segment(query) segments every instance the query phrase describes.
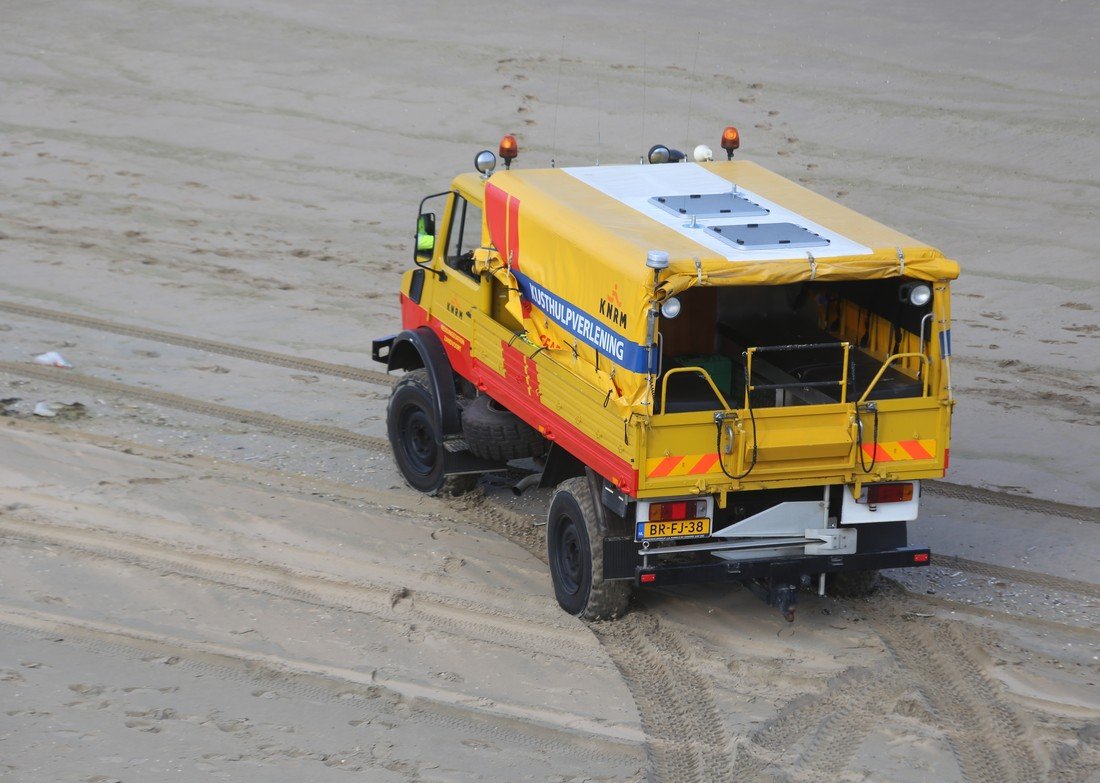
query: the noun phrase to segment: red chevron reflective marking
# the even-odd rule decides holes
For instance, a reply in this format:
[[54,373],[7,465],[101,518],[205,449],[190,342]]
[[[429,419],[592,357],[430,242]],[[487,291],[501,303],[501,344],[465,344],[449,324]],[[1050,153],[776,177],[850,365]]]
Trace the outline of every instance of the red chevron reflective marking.
[[689,474],[698,474],[707,473],[714,465],[718,461],[719,455],[716,453],[712,453],[701,456],[703,457],[689,470]]
[[662,460],[660,464],[648,475],[652,478],[658,478],[668,476],[677,466],[682,460],[683,456],[669,456]]
[[893,461],[894,459],[881,445],[875,444],[864,444],[862,448],[866,455],[876,461],[882,462]]
[[935,456],[928,452],[920,442],[915,440],[903,441],[898,443],[909,455],[912,459],[931,459]]

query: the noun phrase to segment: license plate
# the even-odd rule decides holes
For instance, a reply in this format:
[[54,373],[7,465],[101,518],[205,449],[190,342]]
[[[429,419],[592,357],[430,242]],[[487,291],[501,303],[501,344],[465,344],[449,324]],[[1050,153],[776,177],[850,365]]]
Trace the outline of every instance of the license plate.
[[711,520],[706,518],[657,522],[639,522],[637,528],[638,540],[666,539],[679,538],[692,538],[708,536],[711,532]]

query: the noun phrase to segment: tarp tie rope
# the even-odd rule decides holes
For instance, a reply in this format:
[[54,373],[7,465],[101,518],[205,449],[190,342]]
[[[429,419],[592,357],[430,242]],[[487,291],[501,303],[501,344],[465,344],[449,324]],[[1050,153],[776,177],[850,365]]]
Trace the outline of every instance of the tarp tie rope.
[[703,281],[701,260],[697,257],[693,257],[695,265],[697,276],[697,284],[702,285]]
[[905,272],[905,261],[904,254],[900,246],[896,248],[897,257],[898,259],[900,268],[899,273],[900,275],[904,276]]
[[812,253],[808,252],[807,251],[807,255],[810,266],[810,281],[813,282],[816,277],[817,268],[816,261]]

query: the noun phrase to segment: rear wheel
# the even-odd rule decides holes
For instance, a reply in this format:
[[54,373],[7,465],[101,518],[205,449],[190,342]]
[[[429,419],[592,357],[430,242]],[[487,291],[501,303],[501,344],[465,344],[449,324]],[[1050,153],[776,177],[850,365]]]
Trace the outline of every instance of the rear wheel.
[[603,577],[603,547],[605,534],[601,527],[586,478],[573,478],[561,483],[555,492],[548,515],[547,532],[548,559],[556,597],[560,606],[567,612],[586,620],[604,620],[618,618],[626,613],[632,592],[630,581],[606,581]]
[[446,476],[444,472],[444,449],[438,432],[439,426],[436,420],[434,395],[426,369],[417,369],[408,373],[399,380],[392,392],[387,412],[387,428],[396,463],[402,475],[410,486],[429,495],[461,494],[476,485],[477,475]]

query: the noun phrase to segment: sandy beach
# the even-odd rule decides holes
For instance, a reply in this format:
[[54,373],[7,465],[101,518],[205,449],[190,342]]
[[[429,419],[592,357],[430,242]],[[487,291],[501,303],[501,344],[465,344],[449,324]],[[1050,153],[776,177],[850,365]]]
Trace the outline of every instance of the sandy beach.
[[[671,7],[657,4],[394,4],[105,0],[86,4],[0,2],[0,731],[0,781],[348,781],[348,771],[370,781],[1100,781],[1100,282],[1095,255],[1100,190],[1100,78],[1095,65],[1100,9],[1095,3],[969,3]],[[728,123],[740,127],[743,156],[938,248],[963,267],[953,302],[955,408],[949,484],[930,491],[911,534],[935,550],[936,566],[895,575],[868,601],[806,597],[792,626],[743,589],[693,587],[648,591],[621,622],[587,625],[558,610],[543,559],[544,490],[514,499],[504,478],[488,477],[470,497],[426,500],[402,483],[384,440],[388,381],[370,358],[370,340],[398,328],[398,278],[411,263],[415,208],[509,131],[520,139],[519,166],[633,163],[653,144],[714,146]],[[61,353],[71,370],[33,363],[45,351]]]

